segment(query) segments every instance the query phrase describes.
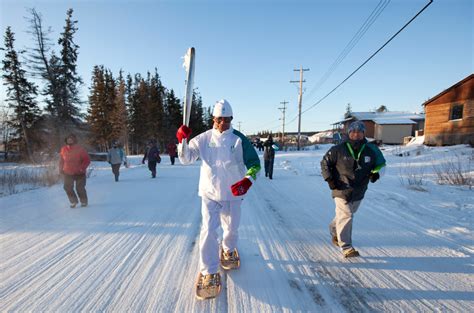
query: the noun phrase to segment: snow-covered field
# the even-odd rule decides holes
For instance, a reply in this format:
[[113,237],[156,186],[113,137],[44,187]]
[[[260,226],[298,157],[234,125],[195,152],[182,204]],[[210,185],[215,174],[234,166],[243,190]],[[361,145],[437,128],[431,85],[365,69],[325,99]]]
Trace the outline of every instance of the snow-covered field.
[[[456,158],[473,176],[474,150],[466,146],[430,148],[421,146],[387,147],[383,151],[388,162],[386,173],[379,182],[371,185],[355,218],[353,240],[362,257],[349,260],[343,259],[339,250],[331,245],[328,225],[334,214],[334,205],[327,186],[320,176],[320,159],[330,146],[323,146],[317,150],[278,153],[275,162],[274,180],[269,180],[261,175],[243,204],[239,249],[243,266],[237,271],[225,273],[223,279],[225,285],[218,299],[200,301],[195,299],[193,288],[198,266],[198,236],[200,225],[200,200],[197,194],[199,164],[185,167],[180,165],[171,166],[166,155],[158,168],[158,179],[151,179],[147,168],[136,158],[133,167],[121,170],[121,182],[115,183],[108,164],[95,161],[92,176],[87,183],[90,207],[71,210],[61,185],[41,188],[0,198],[0,311],[34,311],[61,312],[84,311],[135,312],[362,312],[368,311],[441,312],[469,312],[474,310],[473,240],[472,227],[474,207],[474,191],[465,186],[437,185],[433,166]],[[409,185],[409,177],[422,184]]]

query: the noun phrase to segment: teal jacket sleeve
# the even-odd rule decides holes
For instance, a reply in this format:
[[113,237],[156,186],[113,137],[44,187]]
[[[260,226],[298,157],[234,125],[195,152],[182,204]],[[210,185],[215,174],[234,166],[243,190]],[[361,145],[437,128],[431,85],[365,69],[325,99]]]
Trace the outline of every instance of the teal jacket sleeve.
[[375,145],[371,143],[370,143],[366,145],[375,153],[376,157],[375,168],[370,172],[375,173],[376,173],[380,171],[385,165],[386,167],[386,161],[382,153],[379,148]]
[[244,163],[247,169],[246,175],[251,176],[255,180],[257,173],[261,170],[260,160],[257,153],[255,149],[251,143],[246,136],[239,132],[234,129],[234,134],[236,134],[242,141],[243,155]]

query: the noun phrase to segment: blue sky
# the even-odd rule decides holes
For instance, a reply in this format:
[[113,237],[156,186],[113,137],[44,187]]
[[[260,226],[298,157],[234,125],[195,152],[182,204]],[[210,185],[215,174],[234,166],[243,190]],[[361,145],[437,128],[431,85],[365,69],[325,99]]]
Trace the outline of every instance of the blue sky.
[[[121,68],[126,73],[140,73],[144,75],[156,67],[164,85],[173,89],[179,97],[183,98],[185,74],[181,58],[189,47],[194,46],[197,52],[195,82],[206,106],[212,106],[215,101],[225,97],[233,107],[235,129],[240,121],[241,130],[248,134],[261,130],[281,131],[281,101],[288,101],[286,131],[297,131],[298,86],[288,81],[300,79],[295,69],[302,67],[311,69],[304,74],[303,110],[309,108],[336,86],[382,45],[425,5],[429,0],[391,0],[361,39],[320,88],[315,89],[316,85],[376,7],[389,0],[261,1],[118,1],[101,0],[73,1],[42,1],[0,0],[0,30],[3,36],[8,25],[16,35],[16,47],[21,50],[33,44],[27,32],[27,8],[33,7],[42,14],[44,25],[53,27],[52,39],[56,41],[63,27],[67,8],[74,8],[73,17],[79,21],[76,42],[79,46],[78,70],[85,83],[82,96],[87,99],[93,65],[104,65],[116,75]],[[391,111],[421,112],[422,103],[473,72],[473,5],[471,0],[435,0],[424,12],[355,75],[318,105],[304,113],[302,117],[302,131],[326,130],[343,116],[347,103],[351,103],[353,111],[368,111],[385,104]],[[0,100],[6,98],[3,85],[0,89]]]

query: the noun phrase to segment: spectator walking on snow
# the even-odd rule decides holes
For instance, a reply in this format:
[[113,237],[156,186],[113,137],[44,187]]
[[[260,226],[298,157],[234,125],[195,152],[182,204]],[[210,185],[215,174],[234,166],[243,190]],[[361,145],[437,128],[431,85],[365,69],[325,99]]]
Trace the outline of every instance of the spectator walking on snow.
[[174,141],[172,141],[168,143],[167,147],[167,151],[169,155],[170,159],[171,165],[174,165],[175,161],[175,159],[177,156],[177,147]]
[[[200,271],[197,285],[204,289],[218,285],[220,291],[219,257],[221,266],[225,269],[237,268],[240,264],[240,260],[237,249],[238,231],[240,220],[242,199],[250,187],[260,169],[260,160],[251,142],[241,133],[232,128],[231,123],[233,117],[232,108],[226,100],[220,100],[215,105],[213,111],[213,128],[193,138],[188,144],[186,140],[190,138],[191,129],[184,125],[177,130],[178,146],[178,155],[181,163],[185,165],[193,163],[198,159],[202,160],[199,185],[199,195],[202,199],[202,223],[200,235]],[[217,230],[221,225],[223,229],[223,238],[220,252]],[[214,296],[200,296],[197,288],[197,298],[206,298]]]
[[348,139],[341,143],[332,147],[325,155],[321,162],[322,175],[332,191],[332,196],[335,202],[335,216],[329,226],[333,244],[341,248],[344,257],[354,257],[359,256],[359,252],[352,247],[352,231],[353,217],[360,205],[368,186],[369,181],[374,183],[380,178],[379,171],[386,165],[385,160],[380,150],[374,144],[368,143],[365,137],[365,126],[363,122],[359,121],[352,122],[348,129]]
[[127,166],[127,161],[125,153],[123,149],[122,149],[117,141],[112,142],[112,147],[109,151],[107,155],[107,160],[110,165],[111,163],[112,171],[115,177],[115,181],[118,182],[119,180],[119,175],[120,167],[122,163],[126,166]]
[[[81,206],[84,207],[88,205],[88,200],[87,193],[85,188],[86,184],[86,172],[90,162],[90,157],[84,148],[77,144],[77,138],[75,134],[70,134],[65,139],[66,145],[61,148],[60,153],[59,168],[60,172],[64,177],[64,189],[69,199],[71,208],[75,208],[79,201],[81,202]],[[73,189],[75,184],[75,190]]]
[[157,146],[157,141],[153,139],[149,141],[147,149],[145,152],[144,157],[142,161],[142,164],[144,164],[146,159],[148,162],[148,167],[151,173],[152,177],[152,178],[156,178],[156,165],[161,162],[161,158],[159,154],[160,152],[159,148]]
[[278,148],[274,142],[273,139],[272,135],[270,134],[268,138],[263,145],[264,147],[264,152],[263,156],[264,160],[265,176],[270,178],[268,179],[272,179],[273,175],[273,171],[275,152]]

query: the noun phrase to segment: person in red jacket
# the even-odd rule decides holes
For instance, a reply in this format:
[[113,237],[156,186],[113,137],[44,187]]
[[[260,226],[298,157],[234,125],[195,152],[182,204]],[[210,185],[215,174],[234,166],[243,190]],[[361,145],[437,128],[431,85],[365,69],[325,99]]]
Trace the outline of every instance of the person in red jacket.
[[175,142],[171,141],[173,142],[169,142],[167,146],[167,151],[169,155],[170,159],[171,165],[174,165],[175,161],[176,156],[177,158],[177,147],[175,143]]
[[[59,167],[60,173],[64,175],[64,189],[69,199],[71,208],[75,208],[78,203],[78,197],[82,207],[88,206],[88,200],[87,193],[85,188],[86,184],[86,170],[90,163],[90,158],[86,150],[81,146],[77,144],[77,138],[74,134],[70,134],[65,138],[66,145],[61,148],[60,154]],[[76,192],[74,189],[74,182],[75,186]]]

